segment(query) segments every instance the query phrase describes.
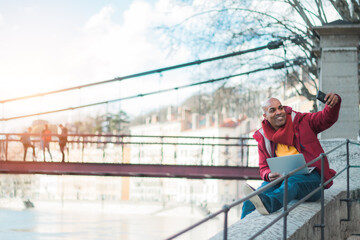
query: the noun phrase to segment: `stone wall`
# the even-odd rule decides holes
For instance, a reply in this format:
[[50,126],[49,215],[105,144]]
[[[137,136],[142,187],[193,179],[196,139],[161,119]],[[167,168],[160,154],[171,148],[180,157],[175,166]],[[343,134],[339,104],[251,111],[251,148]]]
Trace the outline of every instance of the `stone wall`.
[[[346,239],[353,234],[360,234],[360,205],[359,196],[356,197],[358,198],[350,203],[350,221],[341,221],[341,219],[347,219],[347,203],[339,200],[346,198],[346,192],[342,192],[339,194],[326,205],[325,210],[325,220],[324,239],[333,240]],[[314,228],[313,226],[321,222],[321,216],[320,212],[317,212],[314,217],[309,220],[302,226],[292,235],[288,238],[289,240],[310,239],[321,239],[320,228]],[[355,191],[352,191],[351,198],[355,199],[353,198],[358,194],[354,194],[360,192],[359,190]]]

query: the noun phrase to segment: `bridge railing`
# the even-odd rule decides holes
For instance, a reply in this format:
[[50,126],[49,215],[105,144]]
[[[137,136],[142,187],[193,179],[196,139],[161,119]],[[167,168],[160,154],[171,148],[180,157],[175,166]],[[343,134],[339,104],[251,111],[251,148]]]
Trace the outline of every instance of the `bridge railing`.
[[[218,166],[222,165],[231,166],[256,166],[256,163],[250,161],[251,155],[257,155],[256,143],[254,139],[245,137],[180,136],[135,135],[98,134],[67,134],[67,161],[74,162],[129,163],[173,164],[196,165],[203,165]],[[12,133],[0,133],[0,154],[1,160],[16,161],[23,159],[23,147],[21,143],[21,137],[27,135],[36,148],[36,160],[41,161],[43,157],[39,153],[43,151],[40,143],[42,135],[38,134]],[[50,149],[55,161],[61,159],[59,150],[58,141],[60,135],[56,134],[48,134],[51,136]],[[27,159],[31,159],[31,149],[28,149]]]
[[[320,200],[321,208],[321,213],[320,224],[315,225],[314,228],[320,228],[321,234],[321,240],[324,240],[325,219],[324,192],[325,186],[335,179],[337,177],[346,171],[346,179],[347,183],[346,190],[346,194],[347,198],[340,200],[347,202],[347,219],[341,219],[341,221],[350,221],[350,201],[351,203],[350,194],[350,168],[359,168],[360,166],[350,165],[349,152],[349,144],[360,146],[358,142],[351,141],[347,139],[347,140],[325,153],[321,154],[316,158],[302,166],[281,177],[243,198],[228,205],[224,205],[222,209],[212,214],[187,228],[171,236],[166,240],[174,239],[212,219],[221,214],[224,214],[223,233],[223,239],[227,240],[228,236],[227,232],[228,228],[228,214],[231,209],[272,187],[284,181],[284,197],[283,201],[284,205],[282,213],[256,233],[249,239],[254,239],[260,235],[266,230],[280,220],[283,219],[283,231],[282,238],[287,240],[287,217],[289,213],[319,191],[321,191],[321,196]],[[321,183],[319,187],[313,190],[313,191],[290,207],[288,205],[288,178],[292,176],[302,169],[309,166],[317,161],[321,161]],[[324,160],[326,156],[345,145],[346,147],[346,166],[330,179],[324,183]]]

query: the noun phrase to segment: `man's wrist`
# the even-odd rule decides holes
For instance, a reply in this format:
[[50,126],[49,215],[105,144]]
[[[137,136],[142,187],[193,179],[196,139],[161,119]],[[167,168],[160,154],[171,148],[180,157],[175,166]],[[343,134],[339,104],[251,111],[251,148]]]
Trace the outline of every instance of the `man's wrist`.
[[271,173],[267,173],[265,176],[265,180],[269,182],[270,182],[270,179],[269,174]]

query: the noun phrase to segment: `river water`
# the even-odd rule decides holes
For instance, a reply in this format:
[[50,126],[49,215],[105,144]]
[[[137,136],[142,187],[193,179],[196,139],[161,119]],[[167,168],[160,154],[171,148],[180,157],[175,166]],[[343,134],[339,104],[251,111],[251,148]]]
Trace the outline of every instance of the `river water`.
[[[39,201],[34,203],[36,208],[28,209],[19,206],[15,207],[13,206],[6,208],[0,205],[0,240],[12,240],[16,239],[27,240],[79,240],[83,239],[90,240],[112,240],[116,239],[127,240],[151,240],[164,239],[178,232],[204,218],[204,215],[195,207],[188,205],[180,206],[182,205],[164,206],[159,203],[141,203],[125,202],[119,203],[75,201],[71,202],[49,201]],[[223,229],[223,218],[219,217],[204,224],[200,227],[176,239],[207,239]]]

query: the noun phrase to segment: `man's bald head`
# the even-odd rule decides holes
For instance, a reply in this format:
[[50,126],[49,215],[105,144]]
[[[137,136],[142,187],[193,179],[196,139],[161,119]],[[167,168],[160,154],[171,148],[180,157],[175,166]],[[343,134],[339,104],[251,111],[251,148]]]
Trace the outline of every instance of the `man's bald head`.
[[266,111],[267,113],[269,107],[275,103],[279,103],[281,105],[280,99],[279,101],[277,98],[271,98],[273,97],[269,98],[265,101],[263,102],[262,107],[264,114],[266,114]]

